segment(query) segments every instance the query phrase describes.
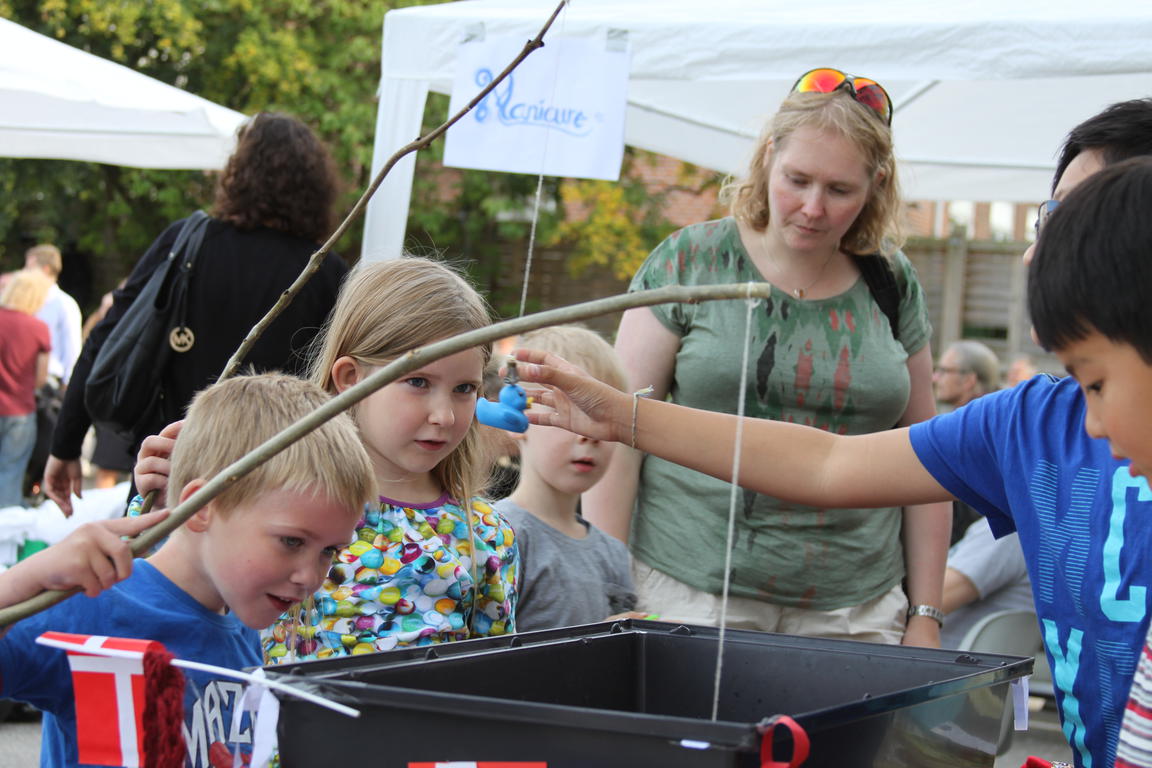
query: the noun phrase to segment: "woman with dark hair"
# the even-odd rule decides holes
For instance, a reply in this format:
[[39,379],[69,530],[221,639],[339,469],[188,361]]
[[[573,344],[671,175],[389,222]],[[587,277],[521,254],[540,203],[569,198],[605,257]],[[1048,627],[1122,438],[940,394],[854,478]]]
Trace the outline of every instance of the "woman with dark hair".
[[[215,203],[190,278],[185,325],[194,332],[192,348],[170,355],[164,374],[164,412],[159,420],[135,436],[135,444],[180,417],[194,393],[214,382],[245,336],[300,274],[311,255],[331,230],[338,181],[327,149],[307,126],[291,116],[261,112],[239,129],[236,148],[218,180]],[[80,448],[91,421],[84,406],[84,389],[91,367],[106,339],[174,245],[185,219],[172,223],[147,250],[122,288],[115,291],[113,305],[85,342],[71,380],[53,438],[52,453],[45,471],[44,490],[68,515],[71,511],[70,493],[81,494]],[[314,276],[253,347],[243,363],[258,371],[281,370],[296,373],[305,370],[304,352],[332,308],[346,267],[338,256],[329,253]]]
[[218,180],[213,217],[234,225],[238,230],[273,229],[306,240],[311,244],[321,243],[333,230],[333,206],[337,193],[337,181],[331,159],[325,147],[308,127],[295,118],[274,113],[261,113],[239,129],[237,146]]

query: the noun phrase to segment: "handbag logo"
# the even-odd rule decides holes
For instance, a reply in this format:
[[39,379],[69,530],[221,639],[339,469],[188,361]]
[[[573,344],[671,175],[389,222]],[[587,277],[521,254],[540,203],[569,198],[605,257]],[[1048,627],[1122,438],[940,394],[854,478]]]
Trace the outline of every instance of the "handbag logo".
[[169,344],[174,351],[180,353],[186,352],[194,346],[195,340],[194,334],[192,330],[184,326],[177,326],[170,331],[169,338]]

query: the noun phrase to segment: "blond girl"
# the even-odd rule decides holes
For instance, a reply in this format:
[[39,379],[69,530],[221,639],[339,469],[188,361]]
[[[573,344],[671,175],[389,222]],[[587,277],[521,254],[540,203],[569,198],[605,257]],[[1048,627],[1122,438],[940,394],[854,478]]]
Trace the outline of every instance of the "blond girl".
[[[445,642],[514,631],[515,584],[518,560],[513,531],[504,519],[474,494],[481,489],[486,470],[473,411],[490,349],[481,346],[432,362],[377,391],[357,405],[353,414],[374,467],[379,497],[357,524],[355,541],[340,552],[312,606],[283,618],[265,634],[264,651],[270,663],[383,651],[400,646]],[[349,278],[317,343],[311,378],[333,395],[346,390],[410,350],[486,325],[491,321],[484,301],[460,275],[436,261],[407,258],[360,266]]]

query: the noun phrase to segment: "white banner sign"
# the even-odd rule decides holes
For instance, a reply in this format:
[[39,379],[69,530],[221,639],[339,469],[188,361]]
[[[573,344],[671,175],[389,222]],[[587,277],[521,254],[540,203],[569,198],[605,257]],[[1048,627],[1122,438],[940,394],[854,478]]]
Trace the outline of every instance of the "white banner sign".
[[[443,164],[447,166],[553,176],[618,180],[623,153],[623,134],[629,63],[627,47],[622,41],[609,46],[604,39],[559,38],[546,40],[545,47],[530,54],[487,98],[447,132]],[[490,38],[483,41],[463,43],[459,48],[449,113],[459,111],[502,71],[524,47],[523,38]]]

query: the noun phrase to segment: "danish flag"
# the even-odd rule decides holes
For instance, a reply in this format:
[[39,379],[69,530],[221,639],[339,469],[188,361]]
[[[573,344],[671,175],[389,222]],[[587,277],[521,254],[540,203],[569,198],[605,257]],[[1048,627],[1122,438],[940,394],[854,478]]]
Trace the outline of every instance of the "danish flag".
[[79,650],[67,650],[68,661],[72,671],[77,727],[78,758],[80,763],[131,768],[145,765],[145,738],[144,715],[146,698],[145,656],[158,653],[170,657],[163,645],[155,641],[53,632],[45,632],[41,638],[86,648],[125,652],[133,656],[109,656],[89,654]]

